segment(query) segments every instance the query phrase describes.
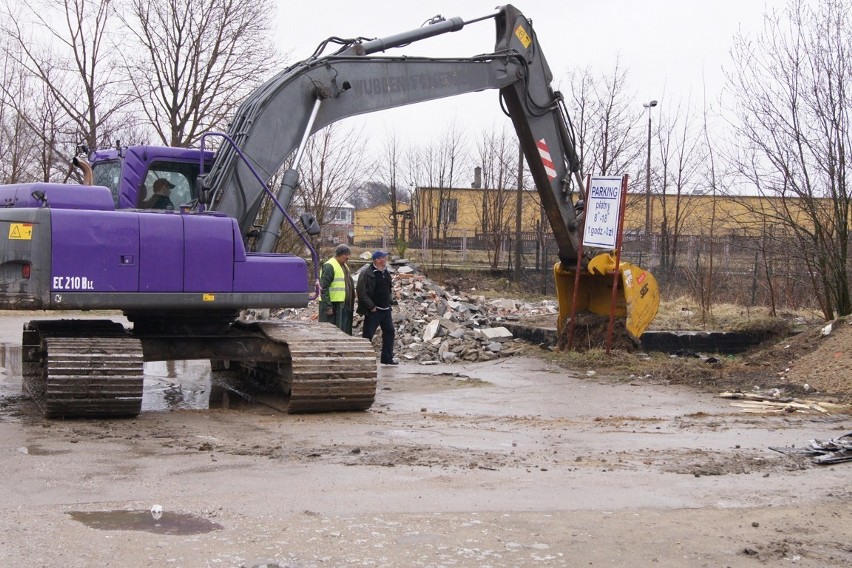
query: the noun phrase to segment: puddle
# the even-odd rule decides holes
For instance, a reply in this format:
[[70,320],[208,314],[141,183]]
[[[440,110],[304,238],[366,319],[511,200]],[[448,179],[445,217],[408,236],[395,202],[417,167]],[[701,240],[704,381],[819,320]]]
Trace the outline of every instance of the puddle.
[[3,402],[22,396],[21,379],[21,349],[20,345],[13,345],[5,343],[0,343],[0,407],[4,406]]
[[151,511],[131,511],[115,510],[111,511],[85,512],[73,511],[68,513],[73,519],[82,523],[91,528],[102,530],[124,530],[143,531],[157,534],[172,535],[196,535],[223,529],[221,525],[201,517],[189,514],[163,512],[159,519],[155,519]]
[[[144,364],[144,374],[142,411],[160,411],[182,409],[208,409],[212,375],[209,360],[149,361]],[[10,398],[22,396],[21,349],[20,344],[0,343],[0,398]]]
[[208,409],[211,381],[211,368],[208,360],[180,360],[178,361],[165,361],[145,362],[144,367],[144,377],[142,411],[150,411],[184,409]]

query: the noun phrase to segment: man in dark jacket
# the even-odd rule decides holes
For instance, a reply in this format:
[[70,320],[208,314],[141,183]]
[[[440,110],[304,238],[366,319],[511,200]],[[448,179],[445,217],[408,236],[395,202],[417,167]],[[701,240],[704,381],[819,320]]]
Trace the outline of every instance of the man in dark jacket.
[[378,327],[382,329],[382,346],[380,362],[386,365],[398,365],[399,361],[393,357],[395,331],[392,316],[392,281],[391,276],[386,267],[387,263],[387,253],[383,251],[375,251],[372,255],[372,264],[364,268],[359,276],[356,288],[358,300],[358,313],[365,316],[362,335],[371,341]]

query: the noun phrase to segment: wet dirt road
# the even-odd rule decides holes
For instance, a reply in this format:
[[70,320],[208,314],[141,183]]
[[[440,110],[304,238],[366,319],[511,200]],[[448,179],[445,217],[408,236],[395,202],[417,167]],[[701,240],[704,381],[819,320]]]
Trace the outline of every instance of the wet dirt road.
[[[21,397],[15,353],[22,318],[0,317],[3,371],[0,375],[0,508],[0,566],[11,566],[619,566],[844,566],[852,564],[852,464],[823,466],[768,450],[769,446],[804,445],[809,439],[836,437],[852,429],[849,416],[751,416],[710,394],[684,389],[575,376],[540,359],[518,357],[485,364],[381,368],[377,403],[366,413],[289,416],[262,404],[210,410],[203,409],[209,386],[209,367],[201,361],[146,366],[146,411],[134,420],[50,421],[41,418],[32,402]],[[163,508],[158,520],[149,512],[154,504]]]

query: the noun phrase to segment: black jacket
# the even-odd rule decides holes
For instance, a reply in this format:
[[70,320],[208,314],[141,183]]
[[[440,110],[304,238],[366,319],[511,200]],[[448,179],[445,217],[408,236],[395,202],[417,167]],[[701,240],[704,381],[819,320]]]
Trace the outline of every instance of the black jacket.
[[370,264],[362,270],[357,282],[356,290],[358,301],[357,314],[364,314],[376,308],[390,308],[392,300],[392,281],[390,273],[386,270],[378,270],[374,265]]

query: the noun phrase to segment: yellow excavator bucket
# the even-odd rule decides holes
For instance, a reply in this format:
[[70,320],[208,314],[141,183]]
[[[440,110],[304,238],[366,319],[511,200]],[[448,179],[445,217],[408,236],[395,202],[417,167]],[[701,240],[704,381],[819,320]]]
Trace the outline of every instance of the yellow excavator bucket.
[[[649,271],[627,262],[620,262],[621,277],[618,281],[618,290],[615,297],[615,317],[626,318],[625,327],[630,335],[637,341],[655,318],[659,304],[659,289],[655,278]],[[604,253],[593,258],[589,263],[586,271],[580,273],[577,298],[576,313],[589,312],[609,317],[612,300],[613,272],[615,268],[615,256],[611,253]],[[575,271],[563,270],[561,263],[555,263],[554,272],[559,309],[558,318],[558,329],[562,330],[571,313],[574,296]]]

